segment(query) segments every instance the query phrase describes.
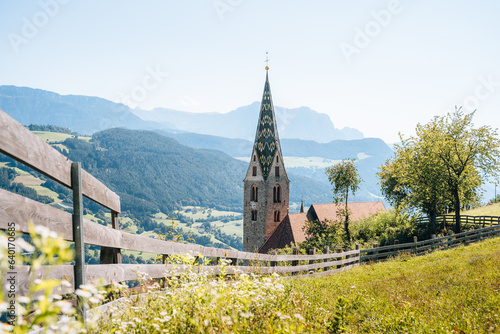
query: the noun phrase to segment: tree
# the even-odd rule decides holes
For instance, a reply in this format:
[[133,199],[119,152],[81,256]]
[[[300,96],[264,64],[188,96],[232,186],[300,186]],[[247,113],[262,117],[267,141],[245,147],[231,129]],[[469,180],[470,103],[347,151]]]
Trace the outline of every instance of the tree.
[[401,137],[402,144],[395,146],[395,157],[382,166],[378,174],[383,193],[390,202],[397,207],[407,207],[422,210],[431,220],[433,228],[436,216],[444,213],[451,207],[455,213],[455,232],[461,232],[460,211],[463,207],[478,203],[480,194],[480,187],[487,177],[497,176],[499,170],[498,163],[500,159],[500,144],[495,130],[488,126],[484,126],[477,129],[473,127],[472,120],[474,113],[468,114],[463,113],[461,108],[456,108],[455,112],[442,117],[436,117],[430,122],[424,125],[418,124],[416,128],[416,136],[405,140]]
[[333,186],[333,200],[335,204],[344,203],[344,208],[339,211],[339,215],[344,218],[344,225],[347,239],[350,243],[351,238],[349,230],[349,218],[348,201],[350,191],[354,196],[359,187],[359,185],[362,181],[354,164],[355,160],[353,159],[344,159],[339,164],[326,168],[325,173],[327,175],[330,182]]
[[317,220],[311,221],[305,221],[304,231],[306,236],[306,240],[300,244],[300,247],[305,249],[308,253],[310,249],[314,248],[321,250],[326,246],[332,247],[336,245],[340,245],[344,244],[345,236],[345,232],[342,227],[340,222],[322,221]]
[[466,115],[461,108],[456,108],[454,114],[449,114],[445,117],[436,118],[432,121],[436,124],[435,143],[435,154],[445,169],[447,182],[453,198],[453,206],[455,214],[455,232],[460,232],[461,228],[460,220],[461,200],[468,200],[478,198],[478,190],[481,184],[489,177],[498,177],[500,157],[500,141],[497,137],[497,132],[489,126],[485,126],[475,129],[472,120],[475,112]]
[[[396,208],[403,211],[410,211],[411,209],[418,208],[430,218],[431,224],[431,229],[435,229],[436,216],[440,215],[444,213],[449,202],[449,197],[446,190],[447,185],[444,176],[444,171],[439,165],[435,163],[435,158],[431,155],[432,147],[432,140],[421,140],[417,137],[406,140],[401,137],[401,144],[395,146],[395,157],[387,161],[385,165],[381,166],[381,171],[377,174],[381,181],[382,192],[388,201]],[[424,133],[417,129],[418,134]]]

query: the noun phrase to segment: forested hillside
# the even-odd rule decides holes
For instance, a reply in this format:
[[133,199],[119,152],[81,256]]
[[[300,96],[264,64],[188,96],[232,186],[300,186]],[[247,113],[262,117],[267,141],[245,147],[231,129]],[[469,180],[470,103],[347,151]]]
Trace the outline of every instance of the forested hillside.
[[68,139],[63,143],[69,150],[68,156],[72,161],[82,161],[82,167],[119,194],[122,201],[123,210],[129,210],[137,212],[170,212],[180,205],[216,206],[225,209],[232,209],[241,207],[242,186],[231,181],[241,179],[244,172],[244,166],[239,162],[222,153],[208,150],[197,150],[181,145],[176,141],[147,131],[137,131],[122,129],[111,129],[94,134],[91,144],[72,138]]
[[[148,213],[160,211],[168,213],[182,205],[193,205],[238,211],[242,211],[243,197],[242,181],[247,167],[247,163],[236,160],[222,152],[213,150],[195,149],[180,144],[175,140],[157,134],[153,132],[121,129],[111,129],[94,134],[90,143],[73,138],[66,139],[62,144],[69,149],[68,157],[74,161],[81,161],[84,168],[120,195],[122,202],[122,210],[138,213]],[[298,202],[302,199],[313,202],[323,202],[329,199],[329,187],[308,178],[291,175],[293,194],[291,200]]]

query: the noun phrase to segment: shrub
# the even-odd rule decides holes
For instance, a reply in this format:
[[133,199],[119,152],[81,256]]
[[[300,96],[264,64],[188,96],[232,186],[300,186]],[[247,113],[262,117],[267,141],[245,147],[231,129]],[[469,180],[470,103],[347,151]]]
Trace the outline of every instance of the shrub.
[[399,213],[394,210],[388,210],[390,211],[379,213],[378,215],[369,217],[355,224],[352,224],[352,233],[354,241],[364,246],[368,246],[374,242],[378,242],[380,246],[392,244],[397,240],[401,243],[412,242],[413,240],[413,236],[419,234],[416,219],[404,214]]

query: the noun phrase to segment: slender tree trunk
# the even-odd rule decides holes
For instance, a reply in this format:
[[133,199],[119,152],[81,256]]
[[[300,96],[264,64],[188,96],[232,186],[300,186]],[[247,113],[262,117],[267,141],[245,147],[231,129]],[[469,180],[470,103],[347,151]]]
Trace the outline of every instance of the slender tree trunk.
[[435,210],[431,210],[429,217],[430,218],[431,232],[432,230],[431,234],[434,234],[436,231],[436,212]]
[[348,203],[348,193],[346,194],[345,209],[345,226],[346,236],[349,243],[350,243],[351,239],[349,228],[349,220]]
[[461,231],[460,211],[460,202],[458,186],[455,186],[453,190],[454,201],[455,219],[455,233],[460,233]]

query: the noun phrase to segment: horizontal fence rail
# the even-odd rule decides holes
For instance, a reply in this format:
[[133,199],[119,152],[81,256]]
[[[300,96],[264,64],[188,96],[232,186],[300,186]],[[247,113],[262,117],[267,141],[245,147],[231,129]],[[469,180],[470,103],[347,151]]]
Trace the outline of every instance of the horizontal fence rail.
[[[0,152],[20,162],[64,185],[71,188],[71,167],[72,161],[46,143],[30,131],[9,116],[4,112],[0,110]],[[119,196],[110,190],[99,181],[87,172],[82,171],[82,191],[84,196],[102,205],[115,212],[120,212],[120,201]]]
[[[481,226],[483,227],[495,225],[500,225],[500,216],[480,216],[460,215],[460,221],[461,225],[466,227],[471,226]],[[444,228],[448,227],[454,227],[456,219],[454,215],[444,215],[436,217],[436,224]],[[430,223],[430,217],[422,217],[417,220],[419,224],[420,223]]]
[[500,235],[500,225],[494,225],[494,226],[476,229],[456,234],[451,234],[438,238],[434,237],[428,240],[420,241],[415,240],[413,243],[408,243],[395,245],[391,245],[366,249],[362,249],[360,258],[361,262],[372,261],[377,261],[386,259],[392,256],[396,256],[404,253],[414,255],[421,255],[432,251],[449,249],[460,245],[475,242],[491,237]]

